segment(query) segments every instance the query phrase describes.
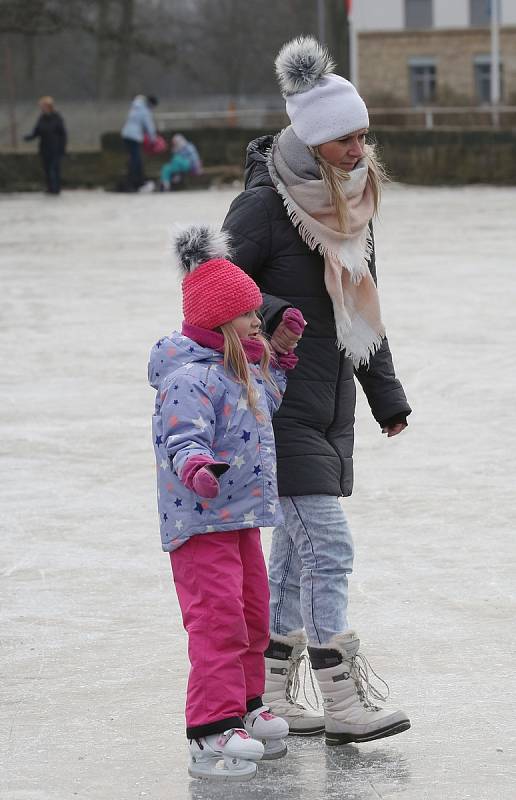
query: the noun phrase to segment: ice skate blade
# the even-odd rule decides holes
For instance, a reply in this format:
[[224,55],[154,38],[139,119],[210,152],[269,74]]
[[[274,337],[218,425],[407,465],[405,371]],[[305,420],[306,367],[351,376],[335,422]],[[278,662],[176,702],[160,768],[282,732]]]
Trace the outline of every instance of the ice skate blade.
[[256,777],[257,767],[255,761],[246,761],[242,759],[225,759],[221,758],[202,761],[191,761],[188,768],[188,772],[191,778],[227,782],[248,781]]
[[360,735],[356,735],[349,733],[343,733],[327,732],[325,739],[327,745],[331,746],[335,746],[352,743],[358,743],[371,741],[396,735],[411,728],[410,721],[404,719],[404,721],[380,730],[375,731],[369,734]]
[[312,728],[302,729],[294,729],[290,728],[289,732],[289,736],[317,736],[322,734],[325,732],[325,728],[324,724],[322,724]]
[[264,753],[262,757],[262,761],[275,760],[283,757],[287,754],[288,750],[287,746],[284,740],[278,740],[267,742],[262,740],[264,747]]

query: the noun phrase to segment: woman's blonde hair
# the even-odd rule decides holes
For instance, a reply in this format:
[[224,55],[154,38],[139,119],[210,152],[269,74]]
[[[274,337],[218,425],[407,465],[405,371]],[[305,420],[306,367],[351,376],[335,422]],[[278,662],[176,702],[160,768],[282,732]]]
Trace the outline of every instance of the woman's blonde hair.
[[[257,404],[259,398],[258,393],[254,387],[252,381],[251,373],[242,342],[231,322],[221,325],[220,329],[224,337],[224,368],[233,373],[237,381],[243,385],[246,392],[248,405],[256,415],[258,408]],[[263,335],[258,334],[256,338],[263,344],[263,352],[260,362],[260,367],[266,381],[271,385],[274,390],[279,391],[270,372],[270,366],[273,352],[270,344]]]
[[[343,182],[350,180],[350,174],[341,168],[331,165],[320,153],[319,146],[313,146],[312,151],[314,156],[320,167],[322,179],[328,189],[332,203],[335,208],[340,227],[343,232],[348,232],[348,218],[346,197],[342,189]],[[374,144],[366,144],[364,148],[364,156],[368,169],[368,183],[372,190],[374,201],[374,214],[377,215],[381,197],[382,185],[389,180],[384,167],[376,155],[376,150]]]

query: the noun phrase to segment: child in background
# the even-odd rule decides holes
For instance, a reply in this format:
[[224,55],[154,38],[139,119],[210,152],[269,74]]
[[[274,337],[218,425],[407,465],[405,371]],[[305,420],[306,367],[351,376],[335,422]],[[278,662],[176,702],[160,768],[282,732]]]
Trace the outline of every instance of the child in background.
[[[285,385],[285,369],[293,368],[298,359],[292,352],[275,354],[261,333],[257,312],[263,300],[255,281],[227,259],[227,236],[199,226],[179,234],[174,243],[185,278],[182,283],[184,320],[181,331],[159,340],[151,352],[148,379],[157,392],[152,426],[158,473],[158,501],[162,546],[170,555],[173,575],[188,641],[190,669],[186,706],[186,730],[190,752],[189,772],[192,777],[251,779],[257,772],[256,762],[262,758],[278,758],[286,753],[287,722],[272,715],[260,699],[265,686],[264,653],[269,641],[268,609],[269,595],[267,575],[260,540],[259,526],[274,526],[281,521],[276,482],[275,447],[271,417],[280,404]],[[305,325],[300,312],[290,307],[285,313],[288,325]]]
[[202,163],[197,149],[193,143],[189,141],[181,134],[175,134],[171,140],[171,157],[169,161],[161,167],[160,180],[162,190],[170,190],[172,186],[180,184],[185,174],[198,175],[202,174]]

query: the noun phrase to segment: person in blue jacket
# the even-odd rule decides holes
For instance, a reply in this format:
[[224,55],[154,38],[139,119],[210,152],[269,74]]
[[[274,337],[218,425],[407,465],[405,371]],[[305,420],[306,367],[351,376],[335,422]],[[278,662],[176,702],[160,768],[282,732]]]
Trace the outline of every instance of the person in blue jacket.
[[[264,652],[269,641],[267,573],[260,542],[259,526],[274,526],[282,520],[277,493],[275,448],[271,417],[280,404],[286,382],[284,370],[298,362],[293,352],[276,355],[260,331],[261,322],[255,311],[262,305],[262,294],[253,280],[227,258],[227,237],[200,226],[178,234],[176,248],[185,277],[182,284],[184,321],[181,330],[159,340],[151,351],[148,379],[157,392],[152,427],[158,479],[158,505],[162,546],[169,554],[183,622],[189,638],[188,650],[191,666],[187,690],[186,721],[190,753],[190,773],[193,777],[249,779],[256,775],[256,760],[284,756],[288,723],[272,715],[261,699],[265,683]],[[287,325],[304,323],[299,310],[290,308],[284,319]]]
[[157,134],[156,127],[151,110],[158,104],[157,98],[153,96],[137,95],[132,101],[126,121],[122,129],[121,133],[128,155],[127,188],[131,191],[137,191],[145,182],[141,148],[146,133],[151,141],[155,140]]

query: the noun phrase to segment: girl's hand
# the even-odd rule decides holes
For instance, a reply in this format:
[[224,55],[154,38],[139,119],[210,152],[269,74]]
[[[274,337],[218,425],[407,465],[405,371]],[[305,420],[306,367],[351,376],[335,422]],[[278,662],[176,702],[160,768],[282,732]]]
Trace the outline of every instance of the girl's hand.
[[287,308],[283,314],[282,322],[278,325],[271,338],[271,344],[276,352],[285,354],[291,352],[297,345],[303,333],[306,323],[299,309],[291,308]]
[[202,497],[212,499],[218,496],[220,491],[220,488],[218,480],[208,467],[202,467],[194,474],[192,481],[192,487],[195,493]]

